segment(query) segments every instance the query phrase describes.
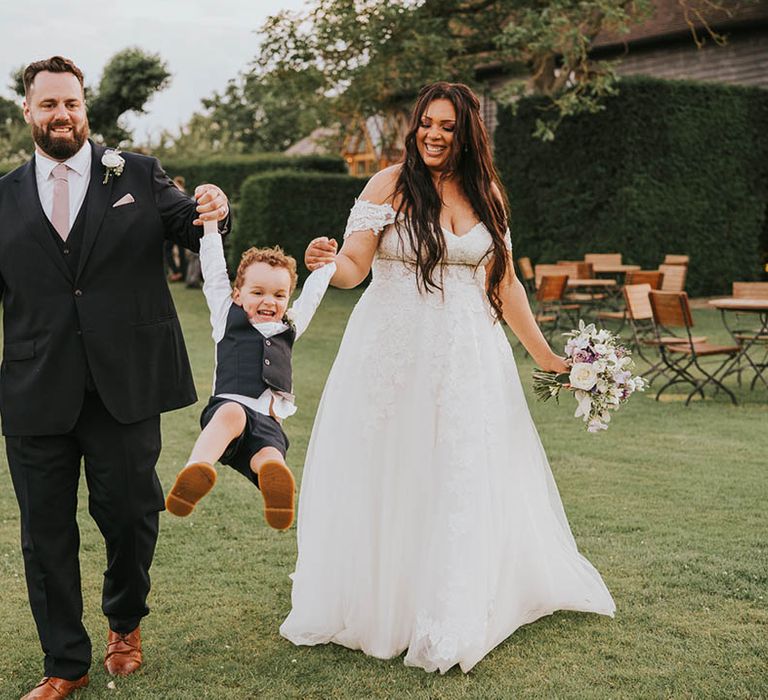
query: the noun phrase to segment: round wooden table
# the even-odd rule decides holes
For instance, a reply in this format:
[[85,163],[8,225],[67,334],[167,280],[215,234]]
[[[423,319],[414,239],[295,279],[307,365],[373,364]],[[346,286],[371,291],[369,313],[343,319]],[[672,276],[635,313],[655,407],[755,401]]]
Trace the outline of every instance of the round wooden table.
[[[768,363],[764,360],[756,362],[748,354],[749,349],[759,343],[767,342],[768,336],[768,299],[760,299],[728,297],[710,300],[709,305],[720,310],[724,326],[734,340],[741,348],[739,357],[744,357],[756,374],[752,381],[750,389],[754,387],[758,379],[768,388],[768,381],[764,375],[768,367]],[[746,334],[742,331],[732,329],[727,316],[728,312],[735,313],[750,313],[757,314],[758,318],[759,328]]]
[[593,270],[595,274],[620,274],[632,271],[637,271],[641,270],[641,265],[598,263],[593,263]]

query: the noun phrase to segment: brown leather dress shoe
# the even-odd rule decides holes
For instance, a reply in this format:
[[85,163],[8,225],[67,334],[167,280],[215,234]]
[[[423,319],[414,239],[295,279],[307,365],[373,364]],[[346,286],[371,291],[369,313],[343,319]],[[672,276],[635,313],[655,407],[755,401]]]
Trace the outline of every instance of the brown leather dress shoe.
[[109,630],[107,649],[104,661],[104,667],[109,674],[115,676],[126,676],[136,671],[142,664],[142,659],[140,628],[138,627],[129,633],[120,633]]
[[180,517],[184,517],[190,514],[196,505],[214,486],[217,476],[216,470],[211,464],[203,462],[195,462],[189,464],[180,471],[172,488],[166,499],[166,507],[169,512]]
[[267,523],[273,528],[283,530],[290,527],[294,518],[294,504],[295,480],[290,470],[282,461],[274,460],[269,460],[261,465],[258,474],[259,487],[264,501],[264,512]]
[[56,677],[44,677],[34,689],[20,699],[22,700],[60,700],[69,696],[76,690],[87,686],[89,682],[89,676],[86,674],[80,678],[72,681]]

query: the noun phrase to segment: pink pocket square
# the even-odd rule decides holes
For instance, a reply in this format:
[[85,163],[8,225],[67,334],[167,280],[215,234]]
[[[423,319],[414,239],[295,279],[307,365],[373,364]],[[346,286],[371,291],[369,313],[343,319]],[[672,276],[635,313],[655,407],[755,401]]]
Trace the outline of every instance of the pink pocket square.
[[130,204],[135,202],[134,197],[129,193],[118,200],[111,206],[114,208],[125,205]]

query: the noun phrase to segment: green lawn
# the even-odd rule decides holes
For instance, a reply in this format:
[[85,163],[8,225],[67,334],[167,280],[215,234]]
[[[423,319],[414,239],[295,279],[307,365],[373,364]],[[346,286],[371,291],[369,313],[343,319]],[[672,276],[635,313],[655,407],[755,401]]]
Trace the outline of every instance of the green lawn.
[[[466,676],[456,669],[443,676],[404,667],[401,659],[381,661],[338,647],[296,648],[279,636],[277,627],[289,610],[290,579],[295,553],[295,530],[274,533],[263,521],[258,493],[236,472],[223,469],[217,487],[190,519],[161,515],[161,534],[153,571],[152,613],[143,624],[146,666],[131,678],[117,679],[113,690],[100,662],[107,626],[100,612],[100,580],[105,561],[101,539],[86,510],[85,489],[81,493],[82,564],[86,624],[94,640],[95,661],[89,689],[79,697],[148,699],[171,698],[768,698],[768,544],[766,536],[768,392],[740,391],[737,408],[722,396],[685,407],[677,400],[655,403],[652,392],[634,397],[605,434],[589,435],[572,416],[575,406],[530,403],[580,548],[602,573],[619,607],[615,620],[578,613],[559,613],[519,630]],[[41,654],[27,602],[18,534],[18,513],[6,464],[0,464],[0,699],[20,697],[41,677]],[[286,425],[291,440],[290,463],[299,474],[318,398],[357,292],[331,291],[295,354],[295,377],[300,410]],[[209,393],[212,353],[207,316],[200,291],[174,289],[202,401]],[[163,485],[168,488],[196,436],[199,405],[163,417],[164,447],[158,467]],[[718,316],[708,311],[697,311],[699,330],[725,340]],[[530,387],[531,362],[516,351],[525,383]]]

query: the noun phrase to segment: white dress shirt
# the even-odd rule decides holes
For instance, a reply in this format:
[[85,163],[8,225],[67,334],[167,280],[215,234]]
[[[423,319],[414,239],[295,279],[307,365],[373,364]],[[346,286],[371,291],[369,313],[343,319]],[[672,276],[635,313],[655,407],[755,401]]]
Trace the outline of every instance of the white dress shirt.
[[[213,340],[217,345],[225,334],[227,317],[232,303],[232,290],[227,273],[221,235],[217,233],[207,233],[201,238],[200,251],[201,272],[204,280],[203,291],[209,308]],[[297,340],[307,328],[328,287],[330,280],[336,269],[335,263],[330,263],[312,273],[306,280],[299,297],[287,312],[294,324]],[[237,401],[264,415],[273,415],[282,420],[296,412],[293,395],[268,388],[258,398],[234,394],[222,394],[217,396]],[[251,325],[266,338],[286,330],[289,326],[282,322],[266,322]],[[214,388],[216,383],[216,357],[213,380]]]
[[[84,200],[90,180],[91,168],[91,144],[87,140],[76,154],[64,162],[68,167],[69,209],[69,223],[70,231]],[[43,210],[50,222],[52,217],[54,180],[51,170],[60,162],[51,159],[36,150],[35,155],[35,168],[38,193]]]

